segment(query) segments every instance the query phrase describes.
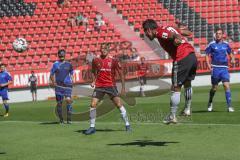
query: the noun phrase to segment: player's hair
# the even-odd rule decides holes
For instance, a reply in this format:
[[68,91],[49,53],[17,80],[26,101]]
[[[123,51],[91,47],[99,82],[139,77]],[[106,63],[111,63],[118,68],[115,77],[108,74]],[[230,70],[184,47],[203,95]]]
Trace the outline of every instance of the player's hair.
[[144,30],[149,29],[157,29],[158,27],[158,26],[155,20],[151,19],[149,19],[145,20],[142,24],[142,26]]
[[66,52],[64,49],[62,49],[58,51],[58,56],[65,56]]
[[217,33],[217,31],[222,31],[223,34],[224,32],[223,28],[218,27],[218,28],[215,29],[215,33]]
[[102,43],[101,45],[101,49],[105,49],[110,50],[111,44],[112,43]]

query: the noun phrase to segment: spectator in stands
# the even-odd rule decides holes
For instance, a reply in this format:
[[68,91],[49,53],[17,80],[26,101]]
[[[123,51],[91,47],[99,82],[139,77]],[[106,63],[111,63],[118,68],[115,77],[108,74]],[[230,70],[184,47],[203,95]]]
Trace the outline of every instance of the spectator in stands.
[[32,94],[32,101],[37,101],[37,78],[34,72],[35,71],[31,71],[31,76],[30,76],[28,81],[30,88],[30,90]]
[[101,13],[97,13],[95,20],[95,24],[94,28],[96,32],[97,31],[100,32],[101,28],[101,27],[105,25],[105,21],[101,18],[103,17]]
[[76,26],[76,17],[72,15],[69,19],[68,17],[68,21],[67,19],[69,25],[72,27]]
[[85,26],[85,27],[88,32],[88,20],[87,16],[82,14],[83,13],[79,13],[77,17],[76,15],[76,25],[80,26],[82,26],[80,25]]
[[136,48],[132,48],[131,60],[134,61],[139,61],[140,59],[140,57],[139,56]]
[[70,5],[70,4],[69,0],[58,0],[57,3],[58,6],[62,8],[65,7],[69,7]]
[[88,52],[86,56],[86,63],[88,64],[92,64],[92,62],[95,57],[94,53],[92,52]]

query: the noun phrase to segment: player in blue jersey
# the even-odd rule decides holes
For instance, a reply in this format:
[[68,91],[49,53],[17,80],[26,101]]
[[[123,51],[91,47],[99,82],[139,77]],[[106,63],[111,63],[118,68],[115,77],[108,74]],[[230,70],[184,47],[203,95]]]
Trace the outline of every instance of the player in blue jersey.
[[58,53],[59,60],[54,63],[51,69],[50,76],[50,85],[54,87],[55,88],[55,92],[57,104],[57,112],[60,120],[60,124],[64,123],[62,112],[62,106],[64,98],[65,98],[67,105],[67,123],[69,124],[71,123],[72,105],[72,96],[73,76],[73,68],[71,63],[67,61],[65,61],[65,54],[66,54],[65,50],[59,50]]
[[0,96],[2,97],[4,108],[5,106],[5,111],[6,111],[4,115],[4,117],[8,117],[9,115],[9,104],[6,102],[9,100],[8,95],[8,87],[12,82],[12,78],[8,72],[7,72],[4,64],[1,64],[0,77]]
[[[211,74],[211,79],[212,87],[209,93],[208,110],[210,113],[213,109],[212,101],[218,86],[218,83],[222,81],[225,92],[225,95],[228,109],[227,107],[228,112],[234,112],[234,109],[231,104],[231,100],[230,81],[230,77],[228,69],[228,55],[229,55],[231,59],[231,63],[235,63],[234,56],[230,47],[228,43],[223,40],[223,29],[220,28],[216,30],[215,35],[215,40],[211,42],[208,46],[205,51],[207,55],[206,56],[206,61],[208,65],[209,69],[211,69],[212,73]],[[209,57],[211,57],[211,65],[210,62]]]

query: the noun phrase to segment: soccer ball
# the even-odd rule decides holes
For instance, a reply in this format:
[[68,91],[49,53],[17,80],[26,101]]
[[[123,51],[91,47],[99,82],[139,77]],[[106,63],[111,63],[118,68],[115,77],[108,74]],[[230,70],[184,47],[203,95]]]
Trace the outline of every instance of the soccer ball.
[[13,45],[14,50],[18,52],[22,52],[26,50],[28,46],[27,41],[23,38],[16,38],[18,39],[14,40]]

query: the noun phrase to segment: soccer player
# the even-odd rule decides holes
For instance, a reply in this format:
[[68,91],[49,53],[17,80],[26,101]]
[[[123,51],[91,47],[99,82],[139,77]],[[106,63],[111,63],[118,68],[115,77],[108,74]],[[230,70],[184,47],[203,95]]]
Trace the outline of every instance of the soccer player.
[[32,101],[37,101],[37,78],[35,74],[34,75],[34,71],[31,71],[31,76],[30,76],[28,81],[30,86],[30,91],[32,94]]
[[[234,112],[234,109],[231,104],[231,100],[230,81],[230,77],[228,69],[228,55],[230,56],[232,64],[233,63],[235,63],[234,54],[233,56],[232,50],[227,42],[223,40],[223,29],[219,28],[218,28],[215,33],[215,40],[211,42],[208,46],[205,51],[206,53],[206,61],[210,70],[212,71],[211,74],[211,79],[212,87],[209,93],[208,110],[210,113],[213,109],[213,105],[212,104],[213,98],[217,89],[218,85],[219,82],[222,81],[225,92],[225,95],[227,104],[227,108],[228,112]],[[210,65],[209,56],[211,57],[211,63]]]
[[4,64],[1,64],[0,67],[1,65],[0,76],[0,96],[2,97],[4,108],[5,106],[5,112],[4,117],[8,117],[9,115],[9,105],[7,101],[9,100],[8,95],[8,87],[12,82],[12,78],[8,72],[7,72]]
[[64,50],[59,50],[58,53],[59,60],[54,63],[51,69],[50,76],[50,85],[54,87],[55,87],[55,92],[57,104],[57,112],[60,120],[60,124],[63,124],[64,122],[62,112],[62,105],[64,98],[65,98],[67,105],[67,123],[70,124],[71,124],[72,104],[72,97],[73,77],[73,67],[71,63],[65,60],[66,51]]
[[139,76],[140,90],[140,96],[143,96],[144,98],[145,95],[143,87],[147,82],[146,76],[148,71],[148,65],[149,64],[145,63],[145,57],[141,57],[140,60],[140,64],[138,64],[138,72]]
[[185,104],[184,115],[190,115],[191,113],[190,109],[191,105],[192,92],[191,81],[195,78],[197,66],[197,59],[195,55],[193,46],[187,42],[185,38],[182,36],[184,31],[179,31],[173,27],[169,26],[158,26],[156,22],[151,19],[147,19],[142,24],[145,34],[150,40],[154,40],[154,38],[157,38],[160,44],[166,52],[170,55],[173,60],[172,77],[172,82],[170,104],[170,114],[165,118],[164,123],[168,124],[171,123],[177,123],[176,114],[180,100],[181,88],[184,84],[185,92]]
[[94,58],[92,65],[93,79],[91,86],[95,88],[92,95],[92,99],[90,109],[90,128],[84,132],[86,135],[90,135],[95,133],[96,131],[95,127],[96,113],[96,108],[99,101],[103,99],[104,95],[107,94],[111,99],[115,105],[118,108],[125,123],[126,129],[126,131],[131,131],[130,125],[128,119],[127,113],[125,108],[122,103],[117,90],[115,79],[116,73],[118,73],[121,79],[122,88],[121,93],[121,94],[125,94],[125,83],[123,73],[119,61],[115,59],[110,57],[108,54],[110,50],[110,44],[102,44],[101,49],[101,54],[99,58]]

